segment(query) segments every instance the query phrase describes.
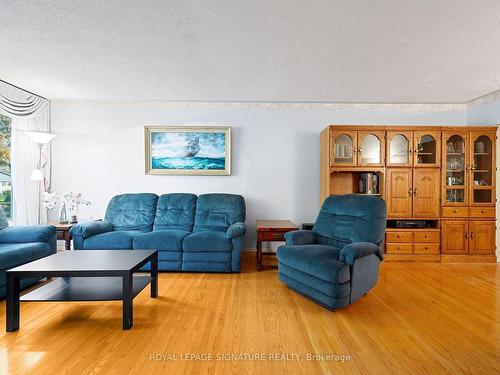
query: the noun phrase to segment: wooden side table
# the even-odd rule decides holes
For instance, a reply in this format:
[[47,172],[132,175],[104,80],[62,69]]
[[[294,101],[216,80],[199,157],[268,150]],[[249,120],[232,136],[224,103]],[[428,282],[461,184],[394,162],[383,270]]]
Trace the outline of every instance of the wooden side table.
[[70,229],[77,224],[61,224],[57,222],[50,222],[47,224],[55,226],[57,231],[57,240],[61,240],[65,241],[65,250],[70,250],[71,248],[71,243],[72,237],[70,233]]
[[259,271],[263,270],[262,260],[264,255],[275,255],[275,252],[262,252],[262,242],[266,241],[271,242],[280,242],[284,241],[284,234],[290,231],[299,229],[294,223],[288,220],[257,220],[256,231],[257,229],[257,266]]

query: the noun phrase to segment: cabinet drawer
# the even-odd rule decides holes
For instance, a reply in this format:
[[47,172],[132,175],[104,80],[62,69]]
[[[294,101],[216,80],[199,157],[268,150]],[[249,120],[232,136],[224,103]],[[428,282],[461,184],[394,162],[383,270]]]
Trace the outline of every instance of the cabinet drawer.
[[260,241],[285,241],[284,236],[284,234],[287,232],[262,232],[258,234],[258,237]]
[[413,253],[413,244],[403,243],[399,244],[387,243],[386,246],[386,251],[387,253],[396,254],[409,254]]
[[434,243],[439,242],[440,234],[439,232],[427,232],[423,231],[425,232],[415,232],[414,234],[415,242],[425,242]]
[[461,218],[468,217],[469,215],[469,208],[467,207],[444,207],[443,210],[443,217],[447,217],[454,218],[454,217]]
[[494,218],[495,216],[495,208],[493,207],[482,207],[484,208],[478,207],[471,207],[470,210],[470,216],[473,218]]
[[439,244],[437,243],[420,243],[414,245],[414,252],[417,254],[439,254]]
[[386,232],[386,242],[388,243],[393,242],[397,243],[406,242],[413,242],[413,232],[397,231]]

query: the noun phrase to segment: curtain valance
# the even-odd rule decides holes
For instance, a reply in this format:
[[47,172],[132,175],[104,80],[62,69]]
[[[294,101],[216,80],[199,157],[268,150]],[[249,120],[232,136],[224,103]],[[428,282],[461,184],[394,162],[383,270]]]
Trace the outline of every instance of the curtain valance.
[[10,117],[34,117],[39,115],[43,112],[47,110],[49,104],[48,100],[19,89],[4,82],[0,82],[0,112],[1,112]]

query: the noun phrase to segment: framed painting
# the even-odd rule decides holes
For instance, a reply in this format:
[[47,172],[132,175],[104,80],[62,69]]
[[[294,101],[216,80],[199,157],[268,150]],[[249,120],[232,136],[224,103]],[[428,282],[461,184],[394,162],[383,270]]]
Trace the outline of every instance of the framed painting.
[[231,169],[231,127],[179,127],[157,126],[145,126],[145,174],[160,175],[184,174],[189,175],[230,175]]

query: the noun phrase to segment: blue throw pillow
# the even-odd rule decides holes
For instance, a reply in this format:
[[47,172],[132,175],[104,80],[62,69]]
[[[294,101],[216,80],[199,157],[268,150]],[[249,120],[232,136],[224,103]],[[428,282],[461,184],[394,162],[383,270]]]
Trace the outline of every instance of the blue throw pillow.
[[5,214],[3,209],[0,206],[0,230],[5,228],[8,227],[8,220]]

